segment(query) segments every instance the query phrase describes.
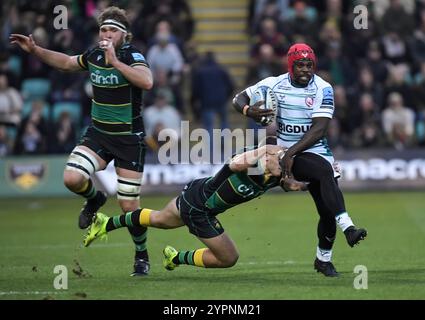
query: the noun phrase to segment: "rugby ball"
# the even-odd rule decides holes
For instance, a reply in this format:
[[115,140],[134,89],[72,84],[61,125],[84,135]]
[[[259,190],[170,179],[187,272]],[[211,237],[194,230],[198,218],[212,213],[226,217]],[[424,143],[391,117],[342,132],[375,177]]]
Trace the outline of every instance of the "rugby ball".
[[260,105],[260,109],[269,109],[273,111],[273,114],[267,117],[262,117],[260,124],[266,126],[273,122],[275,117],[278,103],[276,95],[270,87],[266,86],[260,86],[254,91],[250,100],[250,106],[252,106],[259,101],[264,101],[264,104]]

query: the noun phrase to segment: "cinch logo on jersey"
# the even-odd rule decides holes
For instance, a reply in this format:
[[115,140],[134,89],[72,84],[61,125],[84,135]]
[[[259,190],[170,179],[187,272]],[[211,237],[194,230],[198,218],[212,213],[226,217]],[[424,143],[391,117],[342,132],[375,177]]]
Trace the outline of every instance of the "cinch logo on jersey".
[[105,76],[105,75],[100,74],[100,70],[99,72],[98,70],[93,73],[93,72],[90,74],[91,80],[94,83],[100,85],[118,85],[119,83],[119,78],[115,74],[111,73],[110,74]]
[[245,196],[243,197],[248,197],[254,194],[254,190],[252,185],[248,186],[244,184],[240,184],[237,189],[238,191],[239,192]]
[[310,129],[311,125],[293,125],[281,123],[279,123],[279,130],[285,133],[305,133]]

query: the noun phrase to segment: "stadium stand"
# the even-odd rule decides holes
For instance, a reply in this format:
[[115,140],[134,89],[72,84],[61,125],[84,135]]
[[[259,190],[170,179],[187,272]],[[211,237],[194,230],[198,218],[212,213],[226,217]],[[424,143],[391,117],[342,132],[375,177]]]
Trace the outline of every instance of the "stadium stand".
[[[67,109],[76,124],[77,131],[86,126],[90,108],[90,92],[84,85],[86,77],[75,76],[63,85],[57,85],[62,75],[9,44],[8,35],[13,32],[34,33],[36,41],[46,47],[72,55],[80,53],[92,44],[97,32],[96,17],[103,6],[112,4],[131,9],[133,43],[146,55],[157,40],[156,35],[168,32],[170,41],[176,45],[184,60],[180,73],[171,77],[161,70],[155,72],[153,93],[147,93],[145,107],[151,104],[158,89],[171,91],[173,104],[184,120],[191,120],[191,128],[201,127],[201,110],[191,102],[192,75],[206,52],[213,51],[219,64],[228,70],[234,82],[236,91],[264,77],[286,72],[286,51],[290,44],[297,41],[306,41],[314,47],[319,58],[318,74],[331,82],[337,89],[342,105],[337,107],[329,139],[333,148],[348,149],[379,147],[394,148],[393,142],[385,138],[382,114],[388,105],[388,97],[395,92],[400,93],[406,107],[415,114],[414,132],[410,143],[401,148],[424,146],[425,106],[424,86],[425,72],[425,4],[417,0],[348,1],[274,0],[235,0],[203,1],[199,0],[147,1],[91,1],[89,6],[77,0],[67,7],[71,12],[68,31],[53,29],[55,1],[47,1],[38,9],[28,0],[17,2],[2,2],[2,32],[0,45],[5,53],[0,56],[0,70],[8,75],[9,84],[20,90],[24,103],[22,118],[28,113],[30,101],[41,98],[52,107],[48,122],[58,118],[61,108]],[[364,5],[368,8],[367,29],[358,30],[353,26],[355,5]],[[243,128],[253,125],[234,111],[229,102],[227,110],[230,129]],[[373,131],[377,138],[368,139],[367,133]],[[400,23],[392,23],[394,15]],[[368,105],[373,109],[364,112]],[[68,104],[59,107],[63,101]]]

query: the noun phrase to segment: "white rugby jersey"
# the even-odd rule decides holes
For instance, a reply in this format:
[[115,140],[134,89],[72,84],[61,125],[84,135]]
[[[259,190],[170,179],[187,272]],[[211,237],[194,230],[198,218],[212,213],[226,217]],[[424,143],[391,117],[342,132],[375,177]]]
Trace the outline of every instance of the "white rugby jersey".
[[[246,89],[246,92],[250,98],[255,90],[261,86],[267,86],[271,88],[276,95],[278,101],[278,105],[276,118],[277,130],[276,134],[279,145],[289,148],[301,139],[304,134],[308,131],[312,124],[312,118],[319,117],[326,117],[332,119],[334,110],[334,105],[333,90],[331,85],[318,76],[314,75],[307,86],[302,88],[295,87],[290,83],[289,72],[276,77],[269,77]],[[333,155],[328,145],[326,138],[322,138],[314,145],[304,151],[314,153],[323,157],[332,164],[334,163]]]

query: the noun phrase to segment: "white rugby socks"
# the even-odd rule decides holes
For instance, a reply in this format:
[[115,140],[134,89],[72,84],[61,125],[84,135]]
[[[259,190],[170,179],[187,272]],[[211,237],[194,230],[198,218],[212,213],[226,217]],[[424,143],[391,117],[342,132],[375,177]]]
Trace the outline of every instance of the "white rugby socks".
[[348,228],[351,226],[354,226],[354,224],[349,216],[347,212],[344,212],[340,214],[335,218],[338,225],[341,229],[343,232]]

